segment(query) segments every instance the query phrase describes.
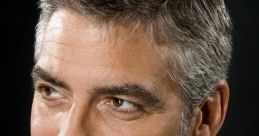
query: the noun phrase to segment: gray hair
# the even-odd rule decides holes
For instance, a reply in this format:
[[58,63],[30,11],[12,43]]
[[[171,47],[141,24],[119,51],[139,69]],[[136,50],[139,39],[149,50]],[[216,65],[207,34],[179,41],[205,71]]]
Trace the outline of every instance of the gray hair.
[[[40,0],[41,13],[36,33],[35,54],[36,61],[41,50],[44,31],[51,16],[57,9],[62,8],[70,9],[76,11],[81,14],[89,15],[103,22],[110,22],[118,24],[130,24],[138,30],[143,32],[156,47],[162,56],[167,56],[168,65],[168,69],[167,73],[172,80],[181,87],[184,109],[185,124],[191,119],[193,107],[199,105],[204,99],[215,91],[215,84],[221,80],[227,79],[227,73],[231,57],[231,36],[232,26],[231,21],[223,0]],[[184,130],[188,130],[187,126],[185,126]]]

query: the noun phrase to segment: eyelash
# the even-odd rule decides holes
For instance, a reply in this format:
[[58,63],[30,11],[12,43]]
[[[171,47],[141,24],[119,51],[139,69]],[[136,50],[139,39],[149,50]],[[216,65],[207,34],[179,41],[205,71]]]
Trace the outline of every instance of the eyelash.
[[[126,113],[131,113],[141,110],[141,106],[140,105],[135,103],[121,98],[115,97],[110,97],[108,102],[105,104],[108,104],[112,108],[117,111],[119,112]],[[125,106],[131,106],[134,108],[119,108],[119,106],[124,106],[122,105],[126,103],[127,105]],[[118,103],[122,103],[121,105],[119,104],[118,106]]]
[[[108,113],[105,115],[109,115],[113,117],[117,118],[121,120],[128,121],[134,120],[142,116],[142,114],[147,113],[143,109],[142,105],[136,103],[123,98],[123,96],[113,97],[113,96],[105,99],[105,103],[103,104],[99,104],[105,107],[100,107],[101,111],[106,111],[103,113]],[[121,101],[121,104],[123,105],[117,105],[118,103],[116,102]],[[105,105],[107,106],[104,106]]]
[[[42,98],[47,101],[54,101],[58,99],[63,98],[62,94],[54,88],[48,85],[43,84],[39,84],[36,88],[36,91],[39,92]],[[58,96],[51,96],[50,97],[51,93],[58,93],[55,95],[60,95]]]

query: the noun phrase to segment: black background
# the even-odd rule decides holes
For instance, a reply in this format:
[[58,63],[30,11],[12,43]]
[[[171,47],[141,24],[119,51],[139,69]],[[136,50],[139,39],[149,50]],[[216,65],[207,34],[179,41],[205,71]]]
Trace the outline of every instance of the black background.
[[[11,136],[30,136],[30,110],[32,99],[32,85],[30,77],[30,73],[33,63],[33,50],[35,27],[38,18],[39,12],[37,8],[37,0],[2,0],[0,4],[1,14],[0,18],[1,25],[1,57],[0,61],[1,71],[1,87],[0,91],[1,95],[1,105],[0,109],[1,115],[1,123],[3,126],[0,135]],[[234,31],[233,58],[228,80],[231,88],[231,95],[229,109],[225,123],[219,135],[222,136],[255,136],[259,130],[259,91],[257,88],[259,84],[259,21],[259,0],[226,0],[227,7],[229,8],[234,24]]]

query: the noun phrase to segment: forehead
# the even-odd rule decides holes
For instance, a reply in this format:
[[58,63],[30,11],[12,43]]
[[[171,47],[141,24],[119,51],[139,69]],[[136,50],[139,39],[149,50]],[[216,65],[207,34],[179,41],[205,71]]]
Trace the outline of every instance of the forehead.
[[147,84],[154,84],[154,82],[164,78],[166,71],[163,59],[157,54],[155,52],[140,35],[133,32],[130,27],[122,26],[113,26],[117,28],[110,31],[101,26],[94,20],[90,18],[84,17],[74,12],[65,10],[57,10],[52,16],[47,26],[44,36],[42,50],[41,50],[37,64],[52,73],[65,79],[77,79],[76,81],[80,80],[87,81],[95,79],[101,82],[109,80],[116,82],[141,82]]

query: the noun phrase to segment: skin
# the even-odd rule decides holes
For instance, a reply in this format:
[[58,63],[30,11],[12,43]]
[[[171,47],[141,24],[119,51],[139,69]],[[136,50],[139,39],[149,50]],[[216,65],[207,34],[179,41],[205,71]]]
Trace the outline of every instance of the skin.
[[[54,12],[48,24],[44,35],[42,48],[32,74],[35,90],[31,118],[31,135],[34,136],[171,136],[179,134],[181,119],[182,107],[180,90],[177,86],[172,84],[166,75],[166,64],[163,58],[156,53],[139,34],[132,32],[130,26],[114,26],[112,32],[108,32],[97,23],[94,19],[83,17],[72,11],[61,9]],[[210,97],[201,106],[194,109],[194,116],[191,122],[189,135],[216,135],[224,120],[228,98],[228,90],[226,82],[223,82],[216,89],[220,90]],[[206,114],[202,114],[206,111],[213,111]]]

